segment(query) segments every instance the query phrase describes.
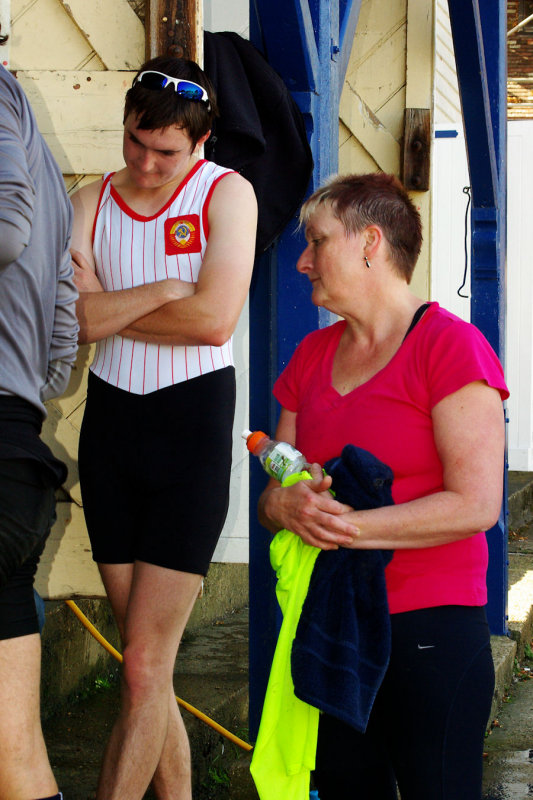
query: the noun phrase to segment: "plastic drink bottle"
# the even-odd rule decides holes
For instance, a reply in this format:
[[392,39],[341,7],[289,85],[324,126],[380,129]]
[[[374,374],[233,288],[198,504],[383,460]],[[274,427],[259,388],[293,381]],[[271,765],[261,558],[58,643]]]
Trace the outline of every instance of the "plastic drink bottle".
[[241,437],[246,440],[248,450],[254,455],[258,457],[260,462],[267,474],[281,482],[289,476],[309,468],[309,465],[304,455],[289,443],[273,440],[261,431],[244,430]]

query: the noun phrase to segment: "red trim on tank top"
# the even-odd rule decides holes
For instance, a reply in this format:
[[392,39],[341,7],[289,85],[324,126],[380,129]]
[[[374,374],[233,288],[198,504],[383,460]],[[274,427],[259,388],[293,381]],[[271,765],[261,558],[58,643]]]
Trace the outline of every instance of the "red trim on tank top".
[[103,194],[107,184],[115,173],[109,173],[108,175],[102,178],[102,186],[100,191],[96,209],[92,229],[91,240],[91,244],[94,245],[95,234],[96,224],[101,205]]
[[203,204],[202,213],[202,222],[204,233],[205,238],[207,242],[209,235],[208,210],[212,195],[215,188],[219,182],[221,180],[228,175],[233,174],[234,171],[228,171],[215,179],[210,187]]
[[195,164],[182,180],[164,206],[154,214],[150,216],[146,216],[139,214],[129,207],[112,184],[110,187],[110,194],[122,211],[136,221],[147,222],[154,220],[168,209],[182,190],[184,186],[194,175],[202,165],[206,163],[206,159],[201,159]]

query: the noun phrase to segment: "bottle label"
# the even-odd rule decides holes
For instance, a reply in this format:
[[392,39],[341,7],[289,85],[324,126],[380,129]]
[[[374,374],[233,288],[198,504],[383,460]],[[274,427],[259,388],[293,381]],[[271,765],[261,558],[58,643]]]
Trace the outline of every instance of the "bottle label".
[[265,461],[265,469],[270,475],[281,482],[284,479],[285,473],[302,455],[289,444],[285,442],[280,442],[267,457]]

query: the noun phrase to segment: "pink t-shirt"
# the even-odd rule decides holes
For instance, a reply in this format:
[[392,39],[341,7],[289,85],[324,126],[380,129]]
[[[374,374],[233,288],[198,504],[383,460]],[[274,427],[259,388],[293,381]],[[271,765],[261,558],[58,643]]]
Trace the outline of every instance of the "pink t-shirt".
[[[434,443],[431,409],[441,400],[471,382],[481,380],[500,391],[502,400],[508,397],[501,364],[486,339],[476,327],[432,303],[388,364],[367,382],[343,397],[332,387],[331,376],[333,358],[346,323],[342,321],[308,335],[297,348],[290,362],[274,385],[274,394],[284,408],[296,413],[296,447],[304,453],[309,461],[323,464],[329,459],[339,455],[344,445],[350,443],[369,451],[392,468],[394,475],[392,491],[396,505],[443,490],[442,466]],[[386,570],[389,605],[391,613],[449,604],[482,605],[486,604],[486,572],[488,556],[485,534],[481,532],[466,539],[430,548],[396,550]]]

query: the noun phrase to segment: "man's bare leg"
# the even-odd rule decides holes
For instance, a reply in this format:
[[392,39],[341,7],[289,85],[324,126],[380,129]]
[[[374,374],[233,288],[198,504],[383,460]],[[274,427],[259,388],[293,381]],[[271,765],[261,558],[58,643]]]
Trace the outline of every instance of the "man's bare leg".
[[191,762],[189,742],[185,728],[172,686],[170,701],[167,735],[158,766],[152,780],[152,787],[158,800],[188,800],[192,797],[191,774]]
[[106,750],[97,795],[98,800],[135,800],[142,797],[157,768],[156,784],[158,796],[180,800],[187,800],[191,797],[190,782],[190,758],[186,733],[177,707],[170,705],[174,662],[181,637],[198,592],[201,576],[162,568],[137,561],[133,568],[129,565],[99,565],[117,620],[124,614],[124,621],[119,622],[124,644],[122,707]]
[[0,641],[0,799],[5,800],[26,800],[52,796],[59,791],[51,769],[43,737],[40,718],[40,690],[41,642],[38,633]]

